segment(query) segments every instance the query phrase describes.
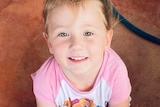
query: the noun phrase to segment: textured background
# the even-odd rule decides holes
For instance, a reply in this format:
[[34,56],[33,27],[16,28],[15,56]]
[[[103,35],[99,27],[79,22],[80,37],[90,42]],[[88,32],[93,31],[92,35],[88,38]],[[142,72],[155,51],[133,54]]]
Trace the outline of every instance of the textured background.
[[[0,0],[0,107],[35,107],[35,101],[34,96],[32,92],[32,81],[30,77],[30,74],[36,71],[49,55],[45,42],[42,38],[42,33],[44,29],[43,20],[41,16],[43,7],[43,0]],[[157,45],[143,39],[139,37],[124,26],[120,22],[114,29],[114,36],[112,46],[115,50],[119,54],[126,64],[128,68],[129,76],[131,80],[132,86],[132,107],[158,107],[160,104],[160,47]],[[160,36],[160,0],[139,0],[137,3],[136,0],[112,0],[114,5],[122,15],[135,25],[147,32],[156,36]]]

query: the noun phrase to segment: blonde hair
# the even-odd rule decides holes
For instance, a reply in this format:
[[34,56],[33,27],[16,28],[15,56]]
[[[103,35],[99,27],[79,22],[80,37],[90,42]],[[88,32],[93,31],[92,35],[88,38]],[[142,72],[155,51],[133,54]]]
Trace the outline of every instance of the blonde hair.
[[[48,16],[52,10],[53,10],[57,7],[60,6],[65,5],[77,8],[77,6],[83,6],[83,4],[87,4],[86,5],[88,4],[86,2],[91,0],[46,0],[45,2],[45,6],[43,11],[43,15],[45,24],[45,29],[47,34],[48,32],[48,23],[47,25]],[[107,30],[109,30],[113,28],[113,27],[116,23],[117,18],[115,16],[114,18],[112,7],[111,1],[109,0],[96,0],[94,1],[99,1],[99,3],[97,5],[101,6],[100,7],[98,11],[99,11],[103,20]]]

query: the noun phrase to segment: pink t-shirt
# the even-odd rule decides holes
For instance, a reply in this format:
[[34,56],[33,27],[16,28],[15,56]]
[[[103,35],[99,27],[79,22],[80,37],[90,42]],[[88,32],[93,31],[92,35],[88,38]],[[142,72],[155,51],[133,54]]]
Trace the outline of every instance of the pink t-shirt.
[[129,98],[131,92],[131,88],[130,81],[128,77],[128,73],[125,65],[118,55],[111,49],[109,51],[105,52],[103,64],[97,78],[93,88],[90,91],[86,92],[81,92],[74,87],[67,79],[63,73],[63,72],[56,60],[52,57],[51,57],[42,65],[38,71],[33,74],[32,75],[33,83],[33,87],[34,93],[37,99],[46,104],[53,105],[59,107],[66,107],[63,105],[71,103],[70,104],[74,107],[73,105],[77,105],[80,103],[88,104],[89,102],[91,105],[95,105],[95,107],[105,107],[108,103],[113,104],[117,104],[122,102]]

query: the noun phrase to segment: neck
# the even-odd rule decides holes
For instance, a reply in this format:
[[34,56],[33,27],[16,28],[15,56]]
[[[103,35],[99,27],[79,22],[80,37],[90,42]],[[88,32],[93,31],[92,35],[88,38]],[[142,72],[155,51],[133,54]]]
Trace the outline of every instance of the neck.
[[95,83],[98,73],[95,73],[91,75],[89,72],[88,74],[80,75],[75,76],[74,74],[74,76],[70,76],[69,80],[73,86],[74,86],[80,91],[88,91],[92,89]]

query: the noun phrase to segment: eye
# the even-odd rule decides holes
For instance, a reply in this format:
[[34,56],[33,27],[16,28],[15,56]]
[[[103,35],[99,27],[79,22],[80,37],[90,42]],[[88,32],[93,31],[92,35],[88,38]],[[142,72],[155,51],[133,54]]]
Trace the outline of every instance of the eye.
[[58,36],[63,37],[69,36],[69,34],[64,32],[60,33],[59,32]]
[[84,36],[90,36],[94,34],[91,32],[86,32],[85,31]]

